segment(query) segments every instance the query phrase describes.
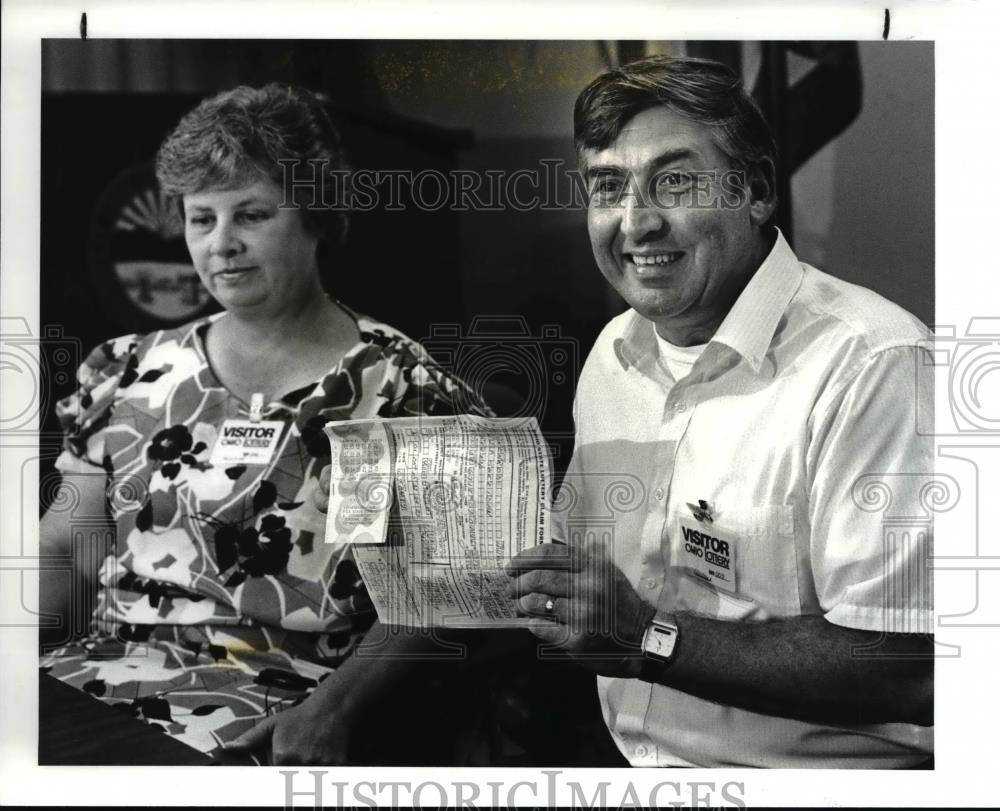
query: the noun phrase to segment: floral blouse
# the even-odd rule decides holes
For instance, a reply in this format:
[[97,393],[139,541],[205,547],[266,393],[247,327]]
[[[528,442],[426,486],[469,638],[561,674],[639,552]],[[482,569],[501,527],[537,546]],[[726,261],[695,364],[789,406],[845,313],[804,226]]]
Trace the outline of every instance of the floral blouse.
[[261,418],[285,422],[280,443],[267,464],[212,465],[209,456],[225,419],[248,419],[249,406],[219,383],[207,361],[204,338],[209,326],[222,313],[175,329],[117,338],[97,346],[79,369],[79,391],[56,406],[66,436],[57,467],[64,472],[108,473],[108,509],[117,529],[117,547],[102,565],[100,595],[95,617],[99,633],[141,640],[157,625],[221,625],[238,641],[240,627],[265,631],[264,644],[323,659],[342,646],[344,636],[374,621],[373,608],[345,545],[324,543],[325,517],[312,503],[321,470],[329,462],[329,443],[321,428],[328,420],[458,413],[489,414],[489,410],[471,389],[437,365],[420,346],[386,325],[355,315],[361,339],[324,378],[265,405]]

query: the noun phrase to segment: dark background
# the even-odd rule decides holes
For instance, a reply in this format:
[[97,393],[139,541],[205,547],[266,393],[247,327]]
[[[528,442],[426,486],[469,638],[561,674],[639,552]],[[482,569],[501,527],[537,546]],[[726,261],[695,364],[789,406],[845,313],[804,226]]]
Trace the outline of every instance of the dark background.
[[[61,331],[78,356],[109,337],[165,326],[128,301],[115,277],[110,257],[128,250],[111,221],[127,197],[129,177],[143,176],[165,132],[201,98],[240,83],[289,82],[322,92],[342,130],[352,166],[367,169],[515,170],[555,159],[574,167],[570,117],[576,93],[599,71],[650,52],[684,53],[724,60],[745,77],[773,124],[779,144],[781,204],[777,220],[801,258],[833,274],[875,289],[930,323],[933,319],[933,54],[932,43],[830,43],[708,42],[45,40],[43,44],[41,247],[41,324]],[[583,211],[422,212],[410,205],[405,212],[354,212],[347,243],[333,259],[333,292],[344,302],[425,342],[441,361],[474,382],[513,395],[500,410],[527,409],[538,416],[552,444],[557,472],[568,462],[572,432],[570,410],[576,374],[600,328],[624,307],[594,267]],[[50,405],[72,387],[71,374],[48,380],[48,406],[43,432],[43,477],[49,474],[59,435]],[[187,262],[182,238],[170,244],[170,261]]]

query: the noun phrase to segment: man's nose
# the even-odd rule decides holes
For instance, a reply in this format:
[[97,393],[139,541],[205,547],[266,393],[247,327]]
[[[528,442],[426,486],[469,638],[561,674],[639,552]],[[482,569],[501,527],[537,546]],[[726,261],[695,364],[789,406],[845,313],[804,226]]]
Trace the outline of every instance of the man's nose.
[[631,241],[639,241],[654,235],[658,235],[667,228],[667,220],[663,213],[658,207],[643,199],[640,194],[627,194],[623,201],[624,210],[622,214],[621,229],[623,235]]

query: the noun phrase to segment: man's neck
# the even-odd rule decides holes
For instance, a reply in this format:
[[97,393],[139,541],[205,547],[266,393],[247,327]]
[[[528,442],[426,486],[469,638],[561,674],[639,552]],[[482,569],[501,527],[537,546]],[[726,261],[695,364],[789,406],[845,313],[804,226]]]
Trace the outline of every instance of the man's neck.
[[705,345],[714,336],[722,322],[723,317],[710,323],[703,323],[696,326],[684,326],[665,324],[661,322],[654,322],[655,329],[660,338],[677,347],[687,347]]

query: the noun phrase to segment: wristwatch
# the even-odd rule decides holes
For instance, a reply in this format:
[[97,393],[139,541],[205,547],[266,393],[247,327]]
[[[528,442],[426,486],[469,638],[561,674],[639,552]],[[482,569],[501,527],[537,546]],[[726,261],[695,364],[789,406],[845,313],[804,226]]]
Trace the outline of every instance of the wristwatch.
[[651,682],[657,682],[656,677],[675,656],[678,648],[680,631],[673,614],[665,612],[658,612],[650,622],[645,631],[641,644],[643,659],[640,675],[640,679]]

